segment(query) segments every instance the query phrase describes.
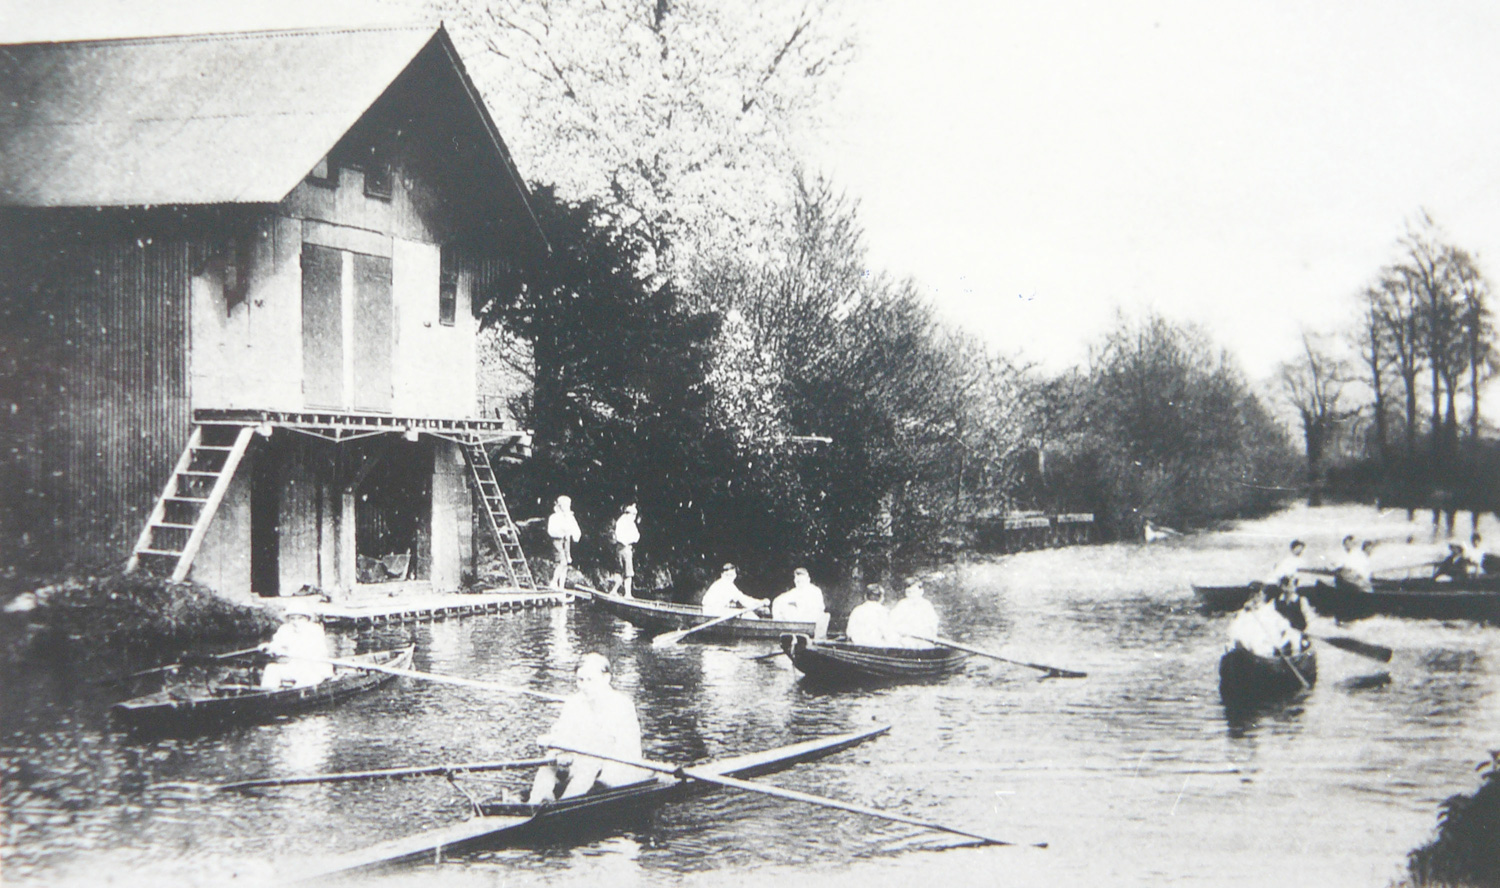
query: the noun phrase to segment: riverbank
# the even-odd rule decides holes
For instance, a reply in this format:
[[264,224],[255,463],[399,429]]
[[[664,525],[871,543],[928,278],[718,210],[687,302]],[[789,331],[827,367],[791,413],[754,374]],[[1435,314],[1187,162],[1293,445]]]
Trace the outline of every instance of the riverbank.
[[1500,751],[1490,751],[1491,759],[1478,767],[1483,773],[1481,786],[1473,794],[1455,794],[1441,803],[1436,839],[1409,854],[1410,886],[1450,886],[1455,885],[1500,886]]

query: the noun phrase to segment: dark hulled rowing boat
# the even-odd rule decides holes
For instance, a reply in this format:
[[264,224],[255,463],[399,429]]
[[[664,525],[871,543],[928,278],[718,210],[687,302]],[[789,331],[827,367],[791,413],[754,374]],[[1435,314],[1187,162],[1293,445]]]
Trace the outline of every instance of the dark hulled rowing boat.
[[[478,850],[550,841],[598,828],[612,819],[716,788],[711,784],[686,778],[669,776],[589,793],[580,797],[537,806],[521,804],[482,804],[478,816],[449,826],[377,844],[328,859],[315,866],[298,869],[293,875],[298,882],[406,863],[441,862],[444,858]],[[721,759],[693,767],[715,775],[746,778],[782,770],[798,763],[815,760],[851,747],[887,732],[890,726],[881,726],[868,730],[824,737],[750,754]]]
[[[686,629],[712,620],[722,614],[706,613],[698,606],[613,595],[595,590],[586,590],[578,594],[586,594],[595,606],[621,619],[654,633]],[[747,615],[692,634],[687,638],[726,640],[743,638],[774,639],[785,633],[800,633],[811,635],[815,628],[812,622],[769,620]]]
[[1286,657],[1264,658],[1236,645],[1222,656],[1219,665],[1221,698],[1226,705],[1249,705],[1291,696],[1308,689],[1316,682],[1317,673],[1316,654],[1312,647]]
[[[244,683],[215,683],[171,686],[155,693],[117,703],[110,710],[111,717],[119,726],[133,731],[152,733],[173,733],[262,721],[279,715],[326,705],[374,688],[392,679],[392,674],[353,669],[336,668],[333,676],[317,684],[283,689],[264,689]],[[408,646],[400,649],[362,654],[349,659],[400,669],[410,669],[415,646]],[[241,671],[237,677],[243,679],[250,676]]]
[[1449,619],[1500,622],[1500,577],[1483,577],[1464,581],[1450,581],[1427,579],[1408,580],[1397,583],[1377,581],[1370,592],[1320,582],[1305,594],[1309,602],[1320,614],[1342,620],[1354,620],[1376,615],[1431,619]]
[[[1253,591],[1260,588],[1260,584],[1248,584],[1225,586],[1204,586],[1195,584],[1192,588],[1199,602],[1201,610],[1208,613],[1230,612],[1238,610],[1244,605]],[[1312,586],[1299,586],[1299,593],[1305,596],[1310,592]]]
[[781,647],[796,667],[810,679],[835,683],[853,683],[875,681],[921,680],[942,677],[963,669],[970,655],[964,651],[944,647],[910,648],[875,647],[830,640],[815,641],[806,634],[791,633],[780,636]]

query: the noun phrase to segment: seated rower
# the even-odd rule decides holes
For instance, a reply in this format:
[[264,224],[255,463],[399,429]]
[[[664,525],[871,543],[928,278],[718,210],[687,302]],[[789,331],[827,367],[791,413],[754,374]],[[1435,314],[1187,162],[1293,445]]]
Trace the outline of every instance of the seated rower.
[[701,602],[702,611],[706,614],[717,616],[733,613],[741,609],[754,611],[766,605],[768,601],[750,596],[740,590],[736,585],[737,569],[733,563],[725,563],[721,570],[721,576],[707,589]]
[[1488,554],[1484,547],[1481,535],[1475,531],[1468,542],[1463,548],[1464,556],[1469,565],[1470,576],[1476,576],[1493,573],[1500,567],[1495,556]]
[[1460,543],[1449,543],[1447,556],[1436,565],[1433,575],[1435,579],[1446,577],[1453,580],[1462,580],[1468,578],[1471,566]]
[[324,629],[312,612],[304,605],[295,603],[288,606],[285,621],[277,630],[270,641],[259,647],[264,653],[280,658],[263,666],[259,686],[263,689],[276,689],[314,685],[333,676],[334,666],[326,661],[330,654]]
[[1349,534],[1343,541],[1344,553],[1335,569],[1334,576],[1336,587],[1365,592],[1373,592],[1370,552],[1373,550],[1374,542],[1368,540],[1360,547],[1355,547],[1355,538]]
[[1291,577],[1294,582],[1300,582],[1300,574],[1305,566],[1303,555],[1305,548],[1305,543],[1299,539],[1294,539],[1289,546],[1289,554],[1279,561],[1263,581],[1264,585],[1274,590],[1280,588],[1283,582],[1287,577]]
[[794,571],[792,588],[773,599],[771,605],[772,620],[802,622],[811,622],[815,624],[815,636],[821,638],[825,636],[829,619],[822,590],[810,582],[810,574],[806,568],[799,567]]
[[[642,755],[640,728],[634,705],[625,694],[611,687],[611,670],[608,658],[590,651],[581,657],[576,669],[578,692],[568,697],[557,720],[549,732],[537,738],[537,744],[555,753],[555,763],[538,768],[528,800],[532,805],[580,796],[586,793],[597,783],[607,788],[645,780],[651,772],[620,763],[550,748],[554,743],[639,761]],[[564,788],[560,794],[556,791],[560,782]]]
[[1233,646],[1242,648],[1250,653],[1263,658],[1275,658],[1278,654],[1289,655],[1307,647],[1306,639],[1267,601],[1263,590],[1254,591],[1229,627],[1229,637]]
[[851,643],[864,646],[885,647],[899,646],[900,641],[893,631],[889,614],[883,605],[884,588],[878,583],[866,586],[865,601],[851,611],[846,626],[845,633]]
[[1313,615],[1307,601],[1300,593],[1297,586],[1289,579],[1281,587],[1275,599],[1271,602],[1276,612],[1282,616],[1294,630],[1301,632],[1306,630]]
[[897,634],[903,647],[930,648],[930,643],[914,636],[929,638],[938,635],[939,623],[938,615],[930,602],[925,599],[925,588],[921,579],[915,576],[906,580],[903,599],[895,604],[889,613],[890,623]]

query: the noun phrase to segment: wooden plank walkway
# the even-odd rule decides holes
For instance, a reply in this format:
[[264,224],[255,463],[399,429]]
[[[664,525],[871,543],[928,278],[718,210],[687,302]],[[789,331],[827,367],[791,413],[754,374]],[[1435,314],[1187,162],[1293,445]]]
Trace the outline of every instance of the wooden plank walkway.
[[405,595],[399,597],[311,604],[327,626],[364,628],[376,626],[429,621],[484,614],[502,613],[525,609],[563,606],[573,597],[571,593],[549,589],[536,591],[504,590],[476,593],[432,593]]

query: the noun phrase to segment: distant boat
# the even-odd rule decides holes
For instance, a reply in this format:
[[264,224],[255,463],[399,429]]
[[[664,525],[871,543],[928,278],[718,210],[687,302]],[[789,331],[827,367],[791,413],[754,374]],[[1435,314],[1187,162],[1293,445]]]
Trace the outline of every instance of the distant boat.
[[898,648],[857,645],[847,641],[829,640],[815,641],[806,634],[785,634],[780,637],[781,646],[796,668],[810,679],[840,683],[855,683],[873,681],[923,680],[945,676],[962,670],[970,655],[965,651],[943,647],[921,648]]
[[[122,728],[141,732],[171,734],[212,729],[237,724],[261,722],[279,715],[327,705],[381,685],[395,677],[388,673],[336,667],[333,676],[315,684],[291,688],[267,689],[241,682],[217,681],[201,685],[171,685],[155,693],[116,703],[110,710],[111,719]],[[349,659],[397,669],[410,669],[415,646],[410,645],[399,649],[362,654]],[[251,674],[241,671],[236,677],[243,680]]]
[[1221,699],[1228,705],[1244,706],[1290,697],[1309,689],[1316,682],[1317,674],[1316,654],[1312,647],[1288,656],[1262,657],[1236,645],[1221,657],[1219,665]]
[[[1443,580],[1423,578],[1397,580],[1375,579],[1371,593],[1320,581],[1310,586],[1299,587],[1299,592],[1319,614],[1343,620],[1362,619],[1376,614],[1431,619],[1460,619],[1500,622],[1500,575],[1486,575],[1462,580]],[[1227,586],[1194,586],[1201,609],[1207,612],[1226,612],[1241,608],[1255,587],[1249,585]]]
[[[723,614],[705,612],[700,606],[627,597],[586,589],[576,593],[587,595],[595,606],[621,619],[654,633],[686,629],[715,619]],[[814,634],[815,624],[811,622],[762,619],[749,614],[743,617],[724,622],[686,637],[697,640],[730,640],[742,638],[773,640],[786,633]]]

